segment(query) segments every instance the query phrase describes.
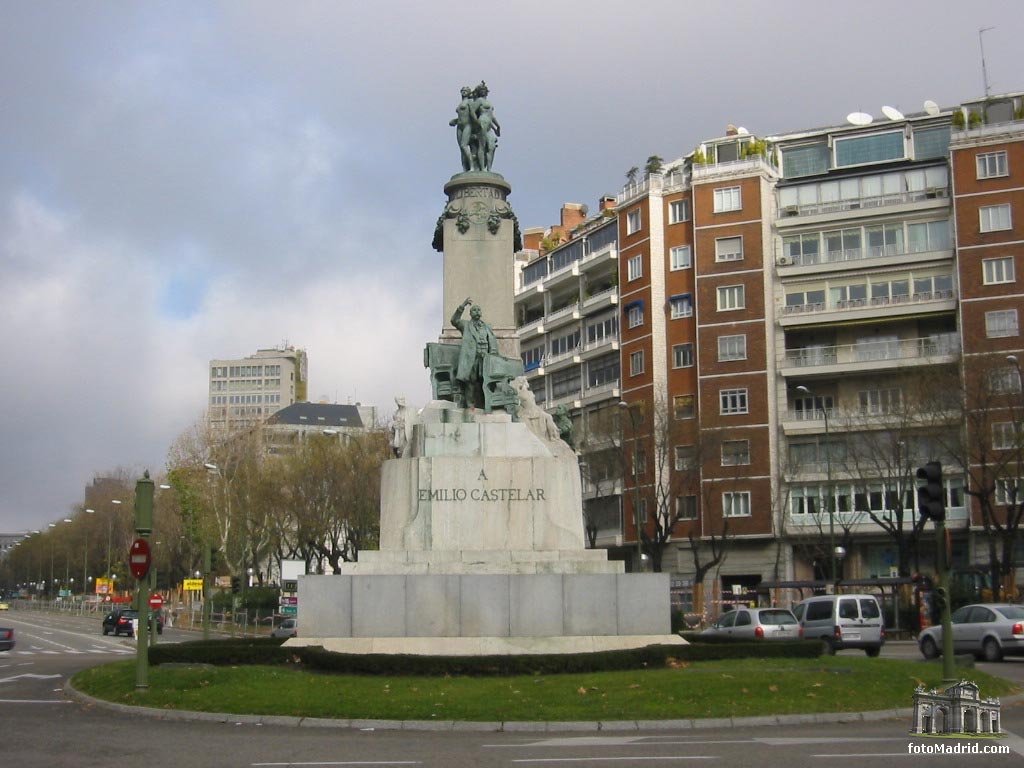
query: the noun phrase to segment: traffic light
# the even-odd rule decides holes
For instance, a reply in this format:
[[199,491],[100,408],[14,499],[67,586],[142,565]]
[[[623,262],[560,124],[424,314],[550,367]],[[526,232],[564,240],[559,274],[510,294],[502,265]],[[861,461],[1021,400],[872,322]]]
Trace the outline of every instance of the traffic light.
[[945,490],[943,480],[941,463],[934,461],[929,461],[925,466],[918,468],[916,475],[918,479],[925,481],[924,485],[918,486],[919,511],[924,518],[937,522],[945,520]]
[[239,576],[231,576],[231,588],[232,592],[236,594],[240,592],[241,586],[241,582]]

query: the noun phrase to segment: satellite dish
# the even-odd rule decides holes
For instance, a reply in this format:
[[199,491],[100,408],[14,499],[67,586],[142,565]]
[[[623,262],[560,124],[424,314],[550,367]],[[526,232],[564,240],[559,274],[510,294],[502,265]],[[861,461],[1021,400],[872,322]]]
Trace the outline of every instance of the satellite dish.
[[744,127],[740,126],[737,130],[738,135],[749,135],[749,131]]
[[924,110],[928,115],[933,116],[938,115],[940,110],[938,106],[935,101],[930,100],[926,100],[923,105]]
[[870,114],[862,112],[852,112],[846,118],[849,123],[854,125],[861,126],[867,125],[873,122],[873,118]]
[[904,119],[904,115],[896,108],[889,106],[884,106],[880,109],[888,119],[895,121]]

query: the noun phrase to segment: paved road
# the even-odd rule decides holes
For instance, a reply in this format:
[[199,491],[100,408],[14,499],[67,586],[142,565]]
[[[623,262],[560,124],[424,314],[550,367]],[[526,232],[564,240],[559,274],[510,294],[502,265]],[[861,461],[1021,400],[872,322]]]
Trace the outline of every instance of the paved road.
[[[915,740],[908,737],[909,719],[898,717],[879,721],[763,727],[739,726],[695,730],[683,728],[576,732],[565,728],[547,733],[349,729],[241,724],[227,717],[224,722],[186,722],[140,718],[103,708],[68,702],[62,695],[63,684],[74,671],[133,652],[132,641],[101,637],[98,619],[15,612],[0,615],[0,623],[15,625],[19,637],[15,652],[0,653],[0,764],[21,768],[134,764],[161,768],[165,766],[267,768],[274,766],[442,766],[448,768],[487,766],[636,766],[664,768],[695,763],[728,766],[758,765],[767,768],[821,768],[822,764],[892,763],[919,766],[1019,766],[1024,758],[1024,738],[983,743],[1010,747],[1010,754],[954,756],[913,754],[910,745],[937,746],[938,740]],[[1024,706],[1004,706],[1003,727],[1015,734],[1024,734]],[[1014,661],[988,666],[1013,676],[1024,675],[1024,663]],[[913,645],[891,644],[885,655],[913,655]],[[188,634],[167,629],[162,641]],[[957,740],[941,740],[944,746],[959,744]]]

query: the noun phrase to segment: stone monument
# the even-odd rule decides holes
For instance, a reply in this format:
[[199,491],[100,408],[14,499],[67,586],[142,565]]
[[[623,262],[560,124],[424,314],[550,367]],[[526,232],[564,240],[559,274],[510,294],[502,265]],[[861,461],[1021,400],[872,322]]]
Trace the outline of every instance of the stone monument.
[[507,199],[512,187],[491,169],[500,129],[484,82],[464,89],[453,120],[463,169],[444,186],[448,199],[434,234],[433,248],[443,253],[444,309],[440,338],[425,345],[424,364],[430,371],[433,400],[416,413],[399,398],[391,445],[396,456],[382,468],[380,550],[359,552],[359,562],[342,565],[342,574],[299,577],[300,634],[288,644],[311,644],[342,652],[456,655],[595,651],[683,641],[671,633],[668,574],[624,574],[622,562],[608,561],[606,551],[585,549],[579,465],[573,449],[562,439],[572,432],[537,406],[523,373],[513,315],[513,258],[521,246],[518,224]]

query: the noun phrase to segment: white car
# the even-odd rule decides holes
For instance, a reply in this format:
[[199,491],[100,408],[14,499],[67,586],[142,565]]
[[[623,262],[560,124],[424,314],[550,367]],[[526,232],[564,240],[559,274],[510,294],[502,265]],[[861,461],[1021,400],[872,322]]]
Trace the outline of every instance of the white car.
[[[952,623],[954,653],[971,653],[986,661],[1000,661],[1006,655],[1024,656],[1024,606],[1012,604],[972,604],[960,608],[952,613]],[[929,660],[942,655],[942,625],[926,628],[919,637],[918,642],[922,655]]]
[[271,636],[275,638],[289,638],[296,637],[297,633],[297,619],[293,618],[287,618],[278,627],[271,632]]

